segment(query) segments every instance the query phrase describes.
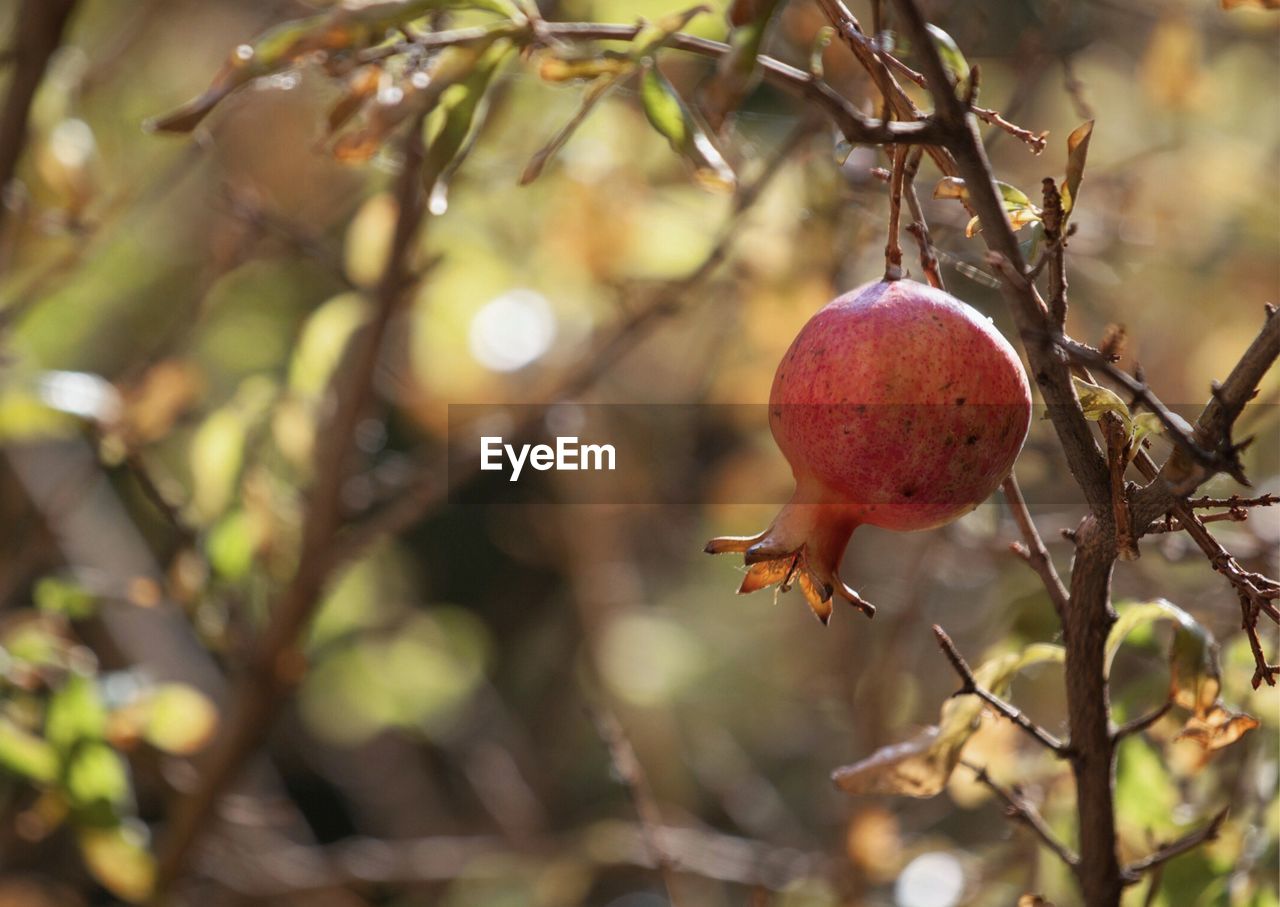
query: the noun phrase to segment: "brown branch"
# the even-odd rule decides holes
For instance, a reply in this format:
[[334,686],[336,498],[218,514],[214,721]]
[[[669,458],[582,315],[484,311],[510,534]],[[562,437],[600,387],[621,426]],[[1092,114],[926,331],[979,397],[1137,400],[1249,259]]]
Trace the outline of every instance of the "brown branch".
[[1190,499],[1186,502],[1188,506],[1198,509],[1209,508],[1229,508],[1234,511],[1244,508],[1263,507],[1280,504],[1280,496],[1268,493],[1252,498],[1243,498],[1238,495],[1233,495],[1227,498],[1202,497]]
[[962,680],[962,688],[952,695],[976,695],[990,706],[999,714],[1013,723],[1040,744],[1061,757],[1069,755],[1071,749],[1052,734],[1035,723],[1021,711],[978,684],[970,668],[950,638],[940,626],[935,624],[932,628],[940,647]]
[[974,115],[955,91],[916,1],[898,0],[903,30],[921,59],[922,71],[935,104],[935,116],[948,135],[948,144],[982,226],[982,236],[1004,278],[1000,284],[1024,345],[1034,381],[1039,386],[1071,472],[1093,512],[1076,531],[1076,555],[1064,625],[1070,756],[1077,792],[1077,818],[1081,833],[1078,878],[1084,901],[1094,907],[1118,907],[1123,886],[1116,844],[1113,779],[1114,758],[1105,657],[1107,636],[1115,617],[1110,601],[1110,580],[1116,554],[1109,467],[1081,410],[1067,361],[1042,333],[1052,326],[1050,311],[1028,277],[1028,269],[995,183]]
[[677,862],[659,839],[658,831],[662,826],[662,817],[643,768],[629,739],[615,716],[597,705],[590,708],[591,717],[600,736],[606,746],[615,772],[629,793],[639,819],[641,836],[662,879],[672,907],[679,907],[674,880]]
[[1025,559],[1040,577],[1060,620],[1064,619],[1069,602],[1069,595],[1054,565],[1040,534],[1035,526],[1015,475],[1011,472],[1001,485],[1007,502],[1022,535],[1025,545],[1014,551]]
[[893,163],[890,182],[889,211],[885,257],[886,263],[884,281],[900,280],[903,276],[902,260],[903,256],[899,234],[905,165],[907,150],[906,146],[895,146],[892,150]]
[[1024,798],[1018,790],[1006,788],[994,781],[985,767],[964,760],[960,763],[974,773],[977,780],[998,796],[1007,805],[1007,815],[1032,830],[1047,847],[1066,865],[1073,868],[1078,864],[1078,857],[1071,849],[1057,838],[1034,806]]
[[[1263,327],[1222,384],[1217,386],[1196,422],[1193,436],[1199,446],[1215,451],[1232,450],[1231,430],[1246,404],[1255,396],[1260,382],[1280,354],[1280,318],[1268,306]],[[1179,446],[1153,479],[1134,495],[1133,505],[1137,525],[1146,525],[1170,510],[1177,496],[1191,493],[1213,474]]]
[[[1233,510],[1224,512],[1201,515],[1196,516],[1200,524],[1207,524],[1218,522],[1243,522],[1247,520],[1249,514],[1244,510]],[[1168,518],[1150,524],[1143,532],[1144,535],[1180,532],[1188,527],[1180,522]]]
[[406,285],[408,259],[425,212],[419,180],[424,154],[420,117],[406,135],[403,167],[397,183],[399,211],[387,263],[376,290],[377,312],[363,335],[356,340],[350,364],[336,374],[332,387],[338,403],[322,435],[329,440],[319,451],[315,478],[306,509],[301,550],[295,573],[276,604],[227,713],[226,727],[203,764],[197,786],[177,803],[169,819],[159,855],[154,898],[161,899],[180,875],[189,853],[211,817],[222,794],[237,777],[244,763],[261,743],[284,695],[298,680],[305,664],[299,638],[314,610],[336,563],[328,555],[342,519],[341,491],[355,447],[355,428],[371,393],[373,376],[387,331]]
[[1144,874],[1160,867],[1172,859],[1216,838],[1229,812],[1229,808],[1224,808],[1214,816],[1212,820],[1204,826],[1163,847],[1146,857],[1125,866],[1123,871],[1125,885],[1137,883]]
[[76,0],[25,0],[16,18],[12,32],[13,45],[8,49],[13,63],[7,98],[0,114],[0,228],[3,228],[6,210],[2,197],[14,175],[26,143],[30,108],[50,58],[60,45],[63,33],[76,4]]
[[909,152],[904,171],[904,188],[906,200],[913,219],[907,229],[913,236],[917,243],[922,270],[929,285],[945,291],[945,284],[940,270],[938,258],[915,186],[915,181],[923,155],[922,149],[917,146]]

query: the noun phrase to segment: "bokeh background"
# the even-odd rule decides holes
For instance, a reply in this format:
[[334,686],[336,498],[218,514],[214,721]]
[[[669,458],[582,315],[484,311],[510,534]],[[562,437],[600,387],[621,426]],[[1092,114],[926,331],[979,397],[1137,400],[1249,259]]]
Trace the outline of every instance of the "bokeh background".
[[[413,254],[429,270],[396,320],[375,383],[379,406],[358,428],[364,465],[342,490],[352,524],[444,472],[450,404],[578,402],[672,404],[670,425],[632,481],[653,490],[652,503],[568,503],[549,472],[510,490],[466,475],[337,577],[307,633],[309,668],[234,796],[225,799],[180,891],[185,903],[662,907],[670,896],[645,833],[659,822],[677,867],[668,880],[681,906],[1013,905],[1025,891],[1075,904],[1067,874],[963,768],[935,799],[851,798],[833,788],[830,772],[932,724],[957,682],[928,629],[940,622],[972,659],[1055,638],[1056,619],[1035,575],[1007,549],[1018,533],[1000,497],[948,528],[906,536],[860,529],[843,571],[881,611],[871,623],[849,608],[822,629],[796,595],[735,597],[738,567],[700,554],[707,537],[756,531],[773,516],[758,495],[785,496],[791,479],[756,406],[765,401],[775,365],[801,324],[832,295],[880,276],[887,204],[879,150],[841,151],[825,123],[809,128],[801,104],[767,85],[750,96],[725,150],[748,178],[777,166],[757,204],[736,215],[732,195],[702,188],[646,121],[630,85],[600,106],[538,182],[516,188],[526,161],[575,110],[583,88],[540,82],[533,64],[507,67],[478,141]],[[393,154],[347,166],[328,153],[323,123],[338,91],[324,73],[306,66],[237,92],[190,138],[146,134],[140,124],[202,90],[231,48],[268,25],[313,10],[302,1],[84,0],[39,92],[0,250],[0,676],[0,902],[13,905],[109,903],[128,887],[218,725],[227,690],[296,560],[302,510],[328,378],[364,314],[396,214]],[[1275,14],[1199,0],[933,2],[932,16],[982,68],[983,102],[1050,139],[1039,157],[1009,135],[987,134],[997,175],[1031,193],[1065,168],[1065,136],[1084,119],[1097,119],[1070,255],[1071,333],[1096,343],[1111,323],[1127,327],[1127,352],[1164,400],[1196,409],[1259,329],[1263,303],[1280,301],[1280,26]],[[1220,840],[1168,866],[1154,906],[1277,905],[1277,693],[1249,689],[1252,664],[1233,593],[1186,538],[1154,535],[1115,575],[1116,600],[1171,599],[1221,639],[1224,699],[1264,722],[1241,742],[1208,758],[1167,723],[1121,747],[1117,785],[1123,851],[1134,857],[1232,803]],[[1071,779],[1006,724],[986,720],[965,754],[1006,784],[1021,783],[1064,838],[1074,835]],[[50,692],[71,678],[102,704],[106,747],[88,781],[41,768]],[[950,290],[1010,329],[959,205],[926,198],[938,175],[926,158],[919,183]],[[1036,424],[1016,471],[1060,569],[1071,553],[1060,533],[1084,514],[1046,424]],[[1117,667],[1117,712],[1132,715],[1158,702],[1167,674],[1157,629],[1137,638]],[[1275,378],[1243,421],[1256,490],[1280,490]],[[1213,531],[1249,567],[1275,573],[1280,514],[1266,510]],[[768,51],[803,66],[823,17],[816,4],[794,0],[769,40]],[[1020,677],[1011,696],[1051,730],[1064,729],[1061,673],[1050,666]],[[652,0],[551,0],[546,17],[623,22],[673,11]],[[839,41],[825,52],[826,77],[870,111],[875,93]],[[661,65],[678,88],[692,93],[710,64],[669,52]],[[602,339],[655,297],[671,304],[601,356]],[[721,266],[689,282],[727,230],[732,240]],[[723,3],[688,30],[723,38]],[[624,764],[629,746],[644,772],[638,799]],[[0,2],[0,35],[9,35],[18,3]],[[587,386],[565,385],[595,361]]]

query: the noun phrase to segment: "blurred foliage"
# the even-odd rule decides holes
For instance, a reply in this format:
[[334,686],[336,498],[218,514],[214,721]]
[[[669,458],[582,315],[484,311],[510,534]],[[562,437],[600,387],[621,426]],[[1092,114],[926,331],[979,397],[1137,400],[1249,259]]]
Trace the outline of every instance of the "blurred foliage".
[[[331,405],[330,382],[372,310],[394,237],[399,139],[430,106],[422,131],[431,219],[407,257],[419,281],[395,318],[342,503],[352,522],[400,501],[424,467],[444,473],[449,404],[541,402],[648,295],[696,270],[732,223],[728,262],[671,304],[671,313],[579,397],[586,403],[762,403],[788,340],[826,299],[881,272],[887,190],[875,177],[882,151],[843,147],[825,127],[792,144],[802,105],[758,76],[756,48],[823,77],[870,110],[875,92],[812,2],[722,2],[700,15],[657,0],[560,0],[540,5],[547,20],[648,21],[633,42],[516,54],[520,2],[374,4],[357,13],[321,1],[83,0],[34,104],[29,144],[0,243],[0,589],[6,610],[0,625],[0,901],[144,899],[153,873],[151,837],[192,779],[187,759],[218,734],[219,713],[201,670],[235,673],[298,559],[305,497]],[[840,613],[824,633],[799,610],[726,595],[722,566],[697,557],[701,539],[769,516],[750,502],[785,493],[790,478],[757,407],[720,407],[673,427],[626,480],[654,494],[651,507],[569,503],[548,475],[516,501],[477,479],[337,576],[305,638],[309,671],[267,745],[295,825],[264,805],[239,804],[222,835],[244,842],[207,857],[210,902],[312,902],[273,875],[297,841],[333,849],[337,881],[375,904],[648,906],[666,902],[629,795],[583,707],[602,698],[619,714],[675,839],[682,903],[743,904],[754,885],[786,906],[1074,903],[1069,872],[1033,838],[1005,823],[1002,803],[956,763],[961,754],[1034,800],[1060,838],[1074,840],[1074,788],[1057,763],[965,696],[927,628],[942,622],[988,682],[1057,734],[1063,729],[1062,674],[1054,667],[1056,622],[1035,576],[1006,550],[1018,530],[997,499],[948,528],[906,537],[863,528],[845,568],[882,610],[870,625]],[[1067,173],[1073,335],[1093,342],[1114,322],[1127,326],[1126,357],[1180,414],[1192,416],[1259,327],[1262,302],[1278,300],[1278,23],[1263,3],[983,0],[933,6],[958,83],[980,65],[983,102],[1051,141],[1042,157],[996,129],[986,135],[1010,212],[1035,242],[1040,179]],[[1122,856],[1134,860],[1232,805],[1217,841],[1166,866],[1158,893],[1134,886],[1133,905],[1276,907],[1280,819],[1277,691],[1251,688],[1252,660],[1232,592],[1181,533],[1153,536],[1113,580],[1123,608],[1111,678],[1117,722],[1176,698],[1171,714],[1120,746],[1117,790]],[[924,202],[949,288],[1012,333],[953,180]],[[1046,425],[1036,423],[1017,472],[1059,564],[1082,508]],[[1276,376],[1244,419],[1249,471],[1260,491],[1280,489]],[[1275,572],[1280,517],[1266,509],[1213,531],[1249,568]],[[59,507],[41,512],[30,478],[87,446],[91,474],[57,476]],[[169,614],[193,630],[132,661],[120,636]],[[437,54],[392,53],[407,38],[391,27],[476,30],[472,38]],[[667,47],[676,29],[732,44],[721,65]],[[919,798],[847,797],[828,783],[833,766],[861,764],[857,793],[912,792]],[[738,212],[731,187],[751,184],[781,150],[787,154],[754,207]],[[1091,413],[1129,409],[1106,388],[1081,388]],[[1160,457],[1169,447],[1145,416],[1130,423]],[[84,563],[71,541],[86,534],[109,556]],[[164,655],[192,668],[188,679],[158,668]],[[100,478],[116,507],[89,493]]]

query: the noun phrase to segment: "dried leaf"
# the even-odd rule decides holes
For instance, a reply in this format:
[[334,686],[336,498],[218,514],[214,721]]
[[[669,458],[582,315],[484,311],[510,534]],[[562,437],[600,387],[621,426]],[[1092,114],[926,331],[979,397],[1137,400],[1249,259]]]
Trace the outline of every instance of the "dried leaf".
[[1086,162],[1094,121],[1090,120],[1075,129],[1067,138],[1068,159],[1066,175],[1060,188],[1064,216],[1069,215],[1077,198]]
[[343,94],[331,109],[328,118],[328,127],[330,134],[337,132],[376,95],[384,71],[377,65],[367,65],[358,68],[347,77]]
[[554,54],[544,54],[539,65],[539,74],[542,79],[549,82],[561,82],[577,80],[593,80],[598,78],[630,73],[634,68],[634,62],[628,56],[608,54],[586,57],[565,57]]
[[1251,716],[1228,709],[1220,700],[1221,687],[1216,643],[1210,631],[1180,608],[1163,598],[1149,602],[1121,607],[1108,638],[1106,664],[1108,672],[1115,655],[1126,636],[1139,626],[1156,621],[1170,621],[1174,626],[1174,634],[1170,649],[1170,698],[1175,705],[1191,713],[1178,737],[1194,740],[1207,751],[1217,750],[1235,742],[1246,732],[1259,726],[1259,722]]
[[1221,7],[1226,10],[1242,8],[1280,9],[1280,0],[1221,0]]
[[671,85],[654,65],[646,66],[641,79],[641,98],[647,118],[656,130],[667,139],[673,149],[693,165],[696,178],[705,185],[714,188],[731,188],[735,183],[735,176],[728,164]]

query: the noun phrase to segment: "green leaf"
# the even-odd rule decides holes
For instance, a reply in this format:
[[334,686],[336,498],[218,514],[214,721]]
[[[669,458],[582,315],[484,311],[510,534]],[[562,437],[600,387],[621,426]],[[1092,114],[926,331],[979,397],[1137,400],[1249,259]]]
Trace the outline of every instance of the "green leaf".
[[[769,26],[779,5],[779,0],[763,0],[753,5],[750,21],[733,29],[729,36],[730,51],[721,58],[715,74],[706,86],[703,105],[713,129],[718,130],[733,111],[737,109],[758,80],[759,74],[758,57]],[[830,42],[833,30],[829,27],[819,32],[819,41],[825,33],[826,43]],[[820,68],[821,62],[821,49],[814,51]]]
[[52,784],[57,778],[60,762],[57,751],[44,739],[22,728],[7,717],[0,715],[0,768],[9,773],[45,785]]
[[673,149],[693,165],[696,178],[705,185],[715,188],[728,188],[735,184],[735,176],[732,170],[670,84],[654,64],[645,68],[641,78],[641,99],[647,117],[656,131],[667,139]]
[[1085,417],[1092,421],[1097,421],[1106,413],[1114,413],[1120,417],[1131,433],[1132,427],[1129,408],[1119,396],[1108,389],[1073,376],[1073,385]]
[[462,163],[484,117],[489,85],[511,50],[510,42],[498,41],[484,52],[464,80],[446,90],[438,107],[426,123],[427,149],[422,169],[422,182],[428,194],[432,214],[441,215],[447,207],[447,185],[450,177]]
[[952,37],[944,30],[930,23],[926,26],[932,39],[936,46],[944,66],[952,77],[956,88],[957,95],[964,96],[967,91],[971,69],[965,57]]
[[[940,722],[904,743],[884,747],[858,763],[838,769],[833,773],[833,780],[839,788],[850,794],[893,794],[924,798],[935,796],[944,789],[966,743],[977,729],[986,705],[977,695],[965,695],[949,698],[941,709]],[[1061,646],[1046,644],[1033,644],[1020,653],[1008,653],[985,662],[974,671],[975,682],[997,695],[1004,695],[1012,679],[1019,671],[1037,664],[1063,662],[1066,654]]]
[[107,714],[94,680],[81,674],[71,672],[61,687],[52,694],[49,701],[45,723],[45,736],[49,743],[66,755],[83,741],[102,741],[106,729]]
[[186,684],[172,683],[158,686],[145,695],[144,701],[146,720],[143,734],[148,743],[160,750],[175,755],[190,755],[203,748],[213,736],[218,724],[218,712],[212,701],[200,691]]
[[68,798],[74,810],[92,820],[100,821],[102,817],[118,815],[132,806],[132,789],[125,760],[108,744],[100,742],[81,742],[70,756],[65,766],[63,781]]
[[710,7],[702,4],[680,12],[668,14],[652,22],[642,21],[641,27],[632,40],[629,55],[633,60],[638,62],[654,53],[668,42],[673,36],[684,28],[692,19],[701,14],[710,12]]
[[1090,120],[1075,129],[1069,136],[1067,141],[1068,157],[1067,172],[1061,188],[1061,195],[1064,218],[1070,214],[1078,197],[1079,187],[1083,177],[1094,121]]
[[[995,180],[995,185],[1001,196],[1002,204],[1015,231],[1026,225],[1039,222],[1041,218],[1041,211],[1022,190],[1010,184]],[[970,199],[969,191],[963,179],[956,177],[943,177],[935,187],[933,195],[934,199],[955,199],[967,204]],[[980,230],[980,219],[974,216],[966,227],[966,237],[972,237]]]
[[85,827],[78,830],[77,839],[86,867],[98,882],[116,896],[131,903],[139,903],[148,900],[154,887],[156,867],[154,859],[148,849],[148,838],[145,826],[135,820],[103,827]]
[[62,615],[72,620],[84,619],[92,616],[96,610],[97,599],[82,586],[73,580],[62,577],[49,576],[38,580],[33,590],[33,599],[36,606],[45,613]]

